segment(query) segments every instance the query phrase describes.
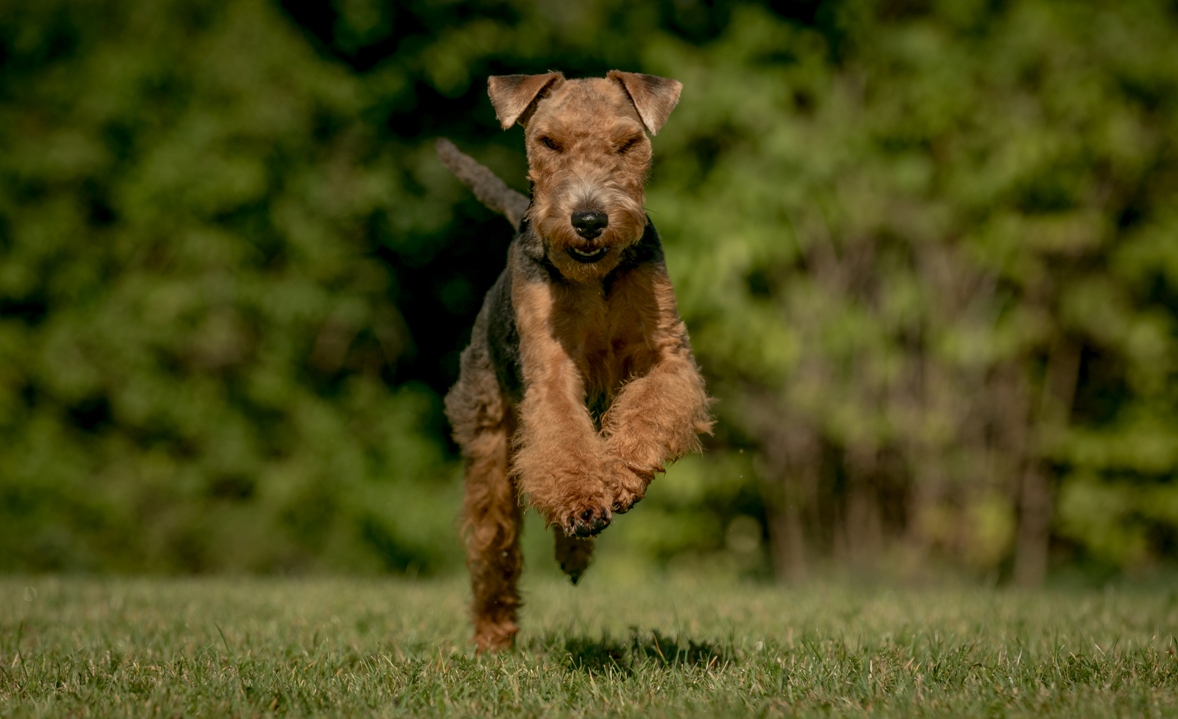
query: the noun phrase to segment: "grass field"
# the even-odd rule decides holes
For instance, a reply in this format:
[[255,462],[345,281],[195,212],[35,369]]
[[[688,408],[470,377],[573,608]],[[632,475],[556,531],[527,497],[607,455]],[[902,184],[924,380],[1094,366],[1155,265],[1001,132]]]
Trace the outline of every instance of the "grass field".
[[459,580],[418,581],[207,579],[177,580],[100,580],[0,578],[0,715],[5,716],[491,716],[1126,716],[1178,716],[1178,594],[1156,589],[1079,590],[1038,593],[961,589],[910,591],[816,587],[792,590],[748,585],[653,582],[624,587],[601,582],[575,588],[544,579],[530,585],[519,649],[502,657],[473,657],[464,615],[465,585]]

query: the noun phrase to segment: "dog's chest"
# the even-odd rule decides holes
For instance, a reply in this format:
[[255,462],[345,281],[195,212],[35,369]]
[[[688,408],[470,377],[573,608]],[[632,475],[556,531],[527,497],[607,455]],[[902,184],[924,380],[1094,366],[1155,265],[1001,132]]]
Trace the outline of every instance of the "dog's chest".
[[625,382],[650,370],[656,359],[650,340],[650,328],[643,313],[638,311],[622,289],[618,288],[607,294],[598,290],[571,293],[557,303],[561,341],[577,367],[584,381],[587,405],[596,416],[604,411]]

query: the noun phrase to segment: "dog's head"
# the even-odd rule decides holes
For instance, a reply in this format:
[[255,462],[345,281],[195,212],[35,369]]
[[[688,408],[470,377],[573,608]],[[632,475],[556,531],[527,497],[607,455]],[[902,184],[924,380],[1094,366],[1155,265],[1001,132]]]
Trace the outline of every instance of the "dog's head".
[[640,240],[645,229],[644,185],[651,163],[651,144],[645,133],[656,134],[678,102],[682,84],[674,80],[644,74],[610,71],[606,78],[567,80],[560,74],[490,76],[488,93],[504,130],[518,122],[524,126],[533,196],[527,219],[544,242],[550,260],[565,277],[575,281],[601,278],[617,266],[622,250]]

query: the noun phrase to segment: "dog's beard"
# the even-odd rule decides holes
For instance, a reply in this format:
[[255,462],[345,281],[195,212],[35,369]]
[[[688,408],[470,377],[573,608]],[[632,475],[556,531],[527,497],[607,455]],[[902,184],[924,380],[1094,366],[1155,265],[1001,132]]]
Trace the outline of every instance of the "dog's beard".
[[[625,249],[639,241],[644,233],[646,221],[642,200],[619,188],[607,187],[595,188],[593,193],[570,191],[547,194],[546,198],[538,194],[528,214],[532,224],[544,243],[549,261],[568,279],[575,282],[584,282],[603,278],[617,266]],[[608,217],[608,224],[596,238],[588,239],[580,236],[572,224],[571,217],[574,212],[590,210],[604,212]],[[601,249],[606,251],[596,260]]]

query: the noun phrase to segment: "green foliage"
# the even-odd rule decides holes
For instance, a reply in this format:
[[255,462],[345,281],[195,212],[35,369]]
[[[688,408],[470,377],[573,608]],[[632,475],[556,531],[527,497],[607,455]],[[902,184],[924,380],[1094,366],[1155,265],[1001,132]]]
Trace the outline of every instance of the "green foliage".
[[1178,210],[1177,12],[1161,0],[1113,3],[829,0],[772,11],[756,3],[403,4],[348,0],[318,5],[183,0],[111,2],[0,0],[0,497],[0,570],[439,571],[457,566],[458,466],[438,410],[483,292],[502,266],[507,226],[481,209],[432,157],[432,139],[445,134],[519,187],[525,177],[518,130],[500,133],[482,88],[486,74],[561,69],[572,77],[619,68],[672,76],[686,83],[682,102],[659,137],[647,205],[667,244],[671,274],[722,421],[706,456],[683,463],[654,485],[650,499],[602,537],[602,562],[627,559],[630,573],[669,563],[800,577],[826,558],[903,572],[945,562],[981,575],[1041,579],[1047,558],[1112,571],[1142,571],[1173,554],[1178,533]]
[[1004,570],[1037,538],[1024,533],[1058,486],[1057,550],[1125,568],[1170,553],[1175,524],[1163,507],[1178,466],[1178,342],[1175,214],[1178,58],[1170,48],[1178,18],[1165,3],[1065,3],[1029,0],[1002,6],[948,2],[902,8],[889,4],[846,4],[839,44],[754,8],[741,9],[722,38],[702,49],[664,40],[647,51],[687,84],[688,97],[658,142],[659,162],[650,203],[665,234],[677,242],[669,257],[702,363],[712,374],[727,427],[762,449],[764,476],[778,487],[765,496],[784,571],[805,572],[805,555],[876,556],[895,537],[901,552],[932,550],[981,572]]
[[384,379],[412,342],[392,297],[397,279],[376,258],[367,224],[374,214],[414,205],[422,214],[404,220],[418,229],[445,206],[416,199],[405,177],[412,165],[364,123],[363,87],[341,67],[322,61],[274,7],[261,3],[140,3],[127,4],[22,3],[10,10],[0,123],[0,201],[4,319],[0,329],[0,568],[157,570],[432,569],[451,561],[457,549],[450,517],[427,510],[455,475],[429,425],[436,400],[419,386],[390,387]]
[[1173,657],[1174,596],[1137,590],[1025,593],[966,590],[872,592],[827,586],[797,590],[651,582],[624,584],[594,582],[580,588],[545,582],[529,585],[529,607],[517,652],[482,659],[471,656],[459,581],[413,583],[304,580],[7,581],[0,584],[0,664],[0,702],[8,716],[116,715],[285,716],[570,716],[669,717],[696,716],[975,716],[1028,717],[1171,716],[1178,707],[1178,668]]

